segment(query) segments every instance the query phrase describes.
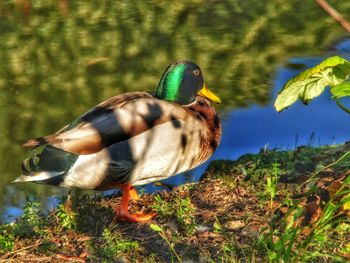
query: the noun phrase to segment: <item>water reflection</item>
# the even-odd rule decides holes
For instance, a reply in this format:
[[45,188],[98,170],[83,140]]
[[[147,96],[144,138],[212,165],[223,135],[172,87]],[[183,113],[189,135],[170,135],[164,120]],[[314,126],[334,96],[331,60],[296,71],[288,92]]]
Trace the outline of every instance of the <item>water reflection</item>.
[[[314,131],[319,137],[319,124],[308,130],[295,121],[295,125],[301,131],[266,129],[270,127],[283,127],[294,122],[282,120],[293,115],[298,117],[308,113],[316,114],[323,109],[302,108],[297,114],[295,107],[277,116],[271,107],[260,108],[269,104],[272,86],[278,86],[294,73],[295,69],[282,68],[278,71],[278,65],[293,56],[320,55],[333,40],[343,33],[342,28],[332,20],[312,1],[293,0],[289,1],[271,0],[267,2],[258,0],[242,1],[235,0],[219,1],[192,0],[184,2],[176,1],[103,1],[61,1],[59,6],[55,2],[37,1],[31,5],[17,6],[9,1],[0,3],[0,124],[2,128],[0,135],[1,180],[0,187],[2,211],[11,207],[20,207],[28,194],[35,191],[40,196],[49,196],[59,194],[61,190],[51,187],[31,184],[21,185],[8,184],[20,173],[20,162],[28,153],[20,146],[26,139],[52,133],[102,100],[122,92],[140,90],[153,91],[165,66],[175,59],[186,58],[195,61],[202,67],[208,84],[223,100],[225,118],[223,142],[215,157],[236,157],[240,154],[262,147],[266,143],[273,145],[292,145],[297,133],[300,143]],[[345,14],[350,14],[350,5],[343,0],[333,4]],[[261,105],[249,109],[226,113],[231,109],[251,104]],[[290,63],[298,68],[311,61],[302,59]],[[345,40],[338,48],[343,52],[349,51],[349,41]],[[326,130],[325,134],[332,134],[337,141],[344,137]],[[177,177],[171,180],[183,181],[185,177]],[[321,143],[327,143],[333,140],[321,139]],[[316,101],[311,105],[321,105],[320,101]],[[339,118],[339,124],[344,123],[345,119]],[[285,141],[278,141],[286,134]],[[192,175],[185,180],[192,180]]]

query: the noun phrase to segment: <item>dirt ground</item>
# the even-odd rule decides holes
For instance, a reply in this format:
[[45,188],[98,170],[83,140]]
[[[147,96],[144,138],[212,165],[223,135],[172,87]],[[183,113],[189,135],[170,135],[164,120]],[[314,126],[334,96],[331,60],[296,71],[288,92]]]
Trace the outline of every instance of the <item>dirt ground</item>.
[[170,191],[142,195],[141,201],[130,201],[130,212],[156,212],[157,216],[150,222],[139,224],[118,221],[116,211],[121,199],[119,193],[108,196],[71,195],[56,209],[45,215],[35,206],[35,202],[29,203],[23,217],[11,224],[0,226],[0,262],[7,262],[173,262],[236,262],[299,261],[345,262],[350,259],[349,182],[349,144],[319,148],[301,147],[294,151],[262,150],[257,154],[247,154],[234,161],[213,161],[199,182],[175,187]]

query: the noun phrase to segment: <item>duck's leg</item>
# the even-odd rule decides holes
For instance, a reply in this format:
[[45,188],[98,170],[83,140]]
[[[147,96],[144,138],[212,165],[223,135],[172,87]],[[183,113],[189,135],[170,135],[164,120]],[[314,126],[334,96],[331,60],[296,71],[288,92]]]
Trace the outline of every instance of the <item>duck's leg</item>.
[[122,192],[123,190],[121,203],[119,209],[119,216],[121,220],[123,220],[133,222],[144,222],[152,219],[157,214],[153,213],[147,214],[143,213],[135,214],[130,214],[128,210],[128,203],[129,199],[132,199],[137,200],[138,196],[135,189],[132,185],[128,183],[129,184],[123,184],[122,187]]
[[129,192],[129,196],[130,200],[140,200],[140,198],[136,190],[133,186],[130,186]]

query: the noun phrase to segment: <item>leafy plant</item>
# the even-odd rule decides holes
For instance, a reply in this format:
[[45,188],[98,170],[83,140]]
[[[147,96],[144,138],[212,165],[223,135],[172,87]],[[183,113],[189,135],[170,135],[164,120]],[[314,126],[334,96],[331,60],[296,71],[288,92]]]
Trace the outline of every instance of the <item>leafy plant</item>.
[[104,244],[102,248],[102,251],[103,257],[111,260],[115,259],[116,256],[119,256],[124,253],[139,249],[139,245],[136,241],[132,241],[124,238],[119,232],[112,232],[109,228],[105,228],[102,234],[103,240],[104,240]]
[[16,236],[29,237],[38,235],[40,236],[44,235],[43,224],[44,226],[44,221],[41,216],[40,213],[40,203],[35,200],[35,198],[28,200],[23,210],[23,214],[21,218],[19,218],[14,226],[14,235]]
[[186,235],[192,234],[195,228],[196,224],[194,215],[195,209],[191,202],[190,197],[183,198],[177,197],[171,202],[167,202],[162,199],[160,195],[155,196],[155,201],[152,207],[160,216],[164,218],[169,217],[174,217],[179,225]]
[[216,217],[216,219],[213,225],[214,232],[218,233],[222,233],[224,230],[224,229],[218,219]]
[[281,170],[280,169],[280,165],[277,163],[273,163],[272,166],[272,170],[271,174],[268,175],[266,185],[266,191],[269,193],[270,197],[270,209],[274,208],[273,207],[273,201],[275,196],[277,192],[277,184]]
[[5,224],[0,226],[0,252],[5,252],[13,250],[15,244],[16,238],[22,238],[43,237],[45,233],[44,227],[45,223],[40,213],[40,203],[34,198],[29,198],[23,210],[23,215],[12,224]]
[[300,231],[300,228],[296,227],[295,224],[297,220],[300,216],[302,211],[300,207],[296,207],[296,208],[290,211],[290,217],[289,222],[285,223],[281,230],[270,228],[263,234],[259,237],[259,243],[264,247],[267,252],[269,260],[273,262],[289,262],[291,258],[293,253],[292,249],[297,236]]
[[59,221],[59,224],[62,228],[70,230],[72,229],[76,229],[77,225],[77,213],[73,211],[70,209],[66,208],[65,204],[60,204],[57,209],[56,214],[57,217]]
[[[343,181],[341,186],[335,193],[330,196],[331,198],[325,205],[325,206],[322,210],[322,214],[320,218],[311,226],[310,233],[303,241],[300,246],[300,250],[304,260],[311,260],[323,254],[322,253],[321,248],[328,245],[328,236],[330,236],[330,233],[338,234],[348,228],[348,218],[342,215],[346,214],[347,206],[350,201],[350,176],[346,176],[348,177]],[[331,259],[341,260],[340,256],[332,255],[322,255]]]
[[195,228],[196,224],[194,215],[195,209],[191,202],[190,198],[188,197],[187,197],[183,199],[178,198],[176,203],[177,209],[175,213],[175,215],[179,224],[186,234],[192,234]]
[[161,196],[158,193],[154,198],[154,202],[152,206],[152,207],[157,213],[159,215],[162,217],[167,217],[172,216],[174,212],[170,203],[163,200]]
[[15,237],[12,232],[12,228],[11,225],[7,224],[6,225],[2,225],[0,228],[0,253],[10,251],[12,250],[15,244]]
[[[350,175],[342,183],[339,189],[334,193],[330,195],[330,200],[325,204],[319,217],[316,221],[307,225],[302,224],[305,213],[305,206],[298,201],[293,205],[289,209],[282,224],[277,228],[270,225],[261,234],[259,240],[259,244],[263,247],[267,254],[271,262],[291,262],[298,261],[307,262],[319,259],[321,257],[325,259],[330,259],[338,261],[343,261],[341,255],[325,253],[323,249],[332,244],[328,237],[340,235],[347,235],[350,228],[348,219],[345,215],[350,208]],[[340,252],[348,254],[348,248],[345,243]],[[315,190],[310,190],[309,194],[317,192]]]
[[274,105],[277,111],[280,112],[293,104],[298,99],[299,99],[306,104],[314,98],[320,95],[328,85],[330,88],[330,92],[332,93],[332,97],[340,108],[350,114],[350,110],[343,105],[339,100],[342,97],[350,96],[350,84],[349,80],[350,72],[350,62],[345,59],[338,56],[333,56],[325,60],[318,65],[303,72],[288,81],[279,93],[277,97]]

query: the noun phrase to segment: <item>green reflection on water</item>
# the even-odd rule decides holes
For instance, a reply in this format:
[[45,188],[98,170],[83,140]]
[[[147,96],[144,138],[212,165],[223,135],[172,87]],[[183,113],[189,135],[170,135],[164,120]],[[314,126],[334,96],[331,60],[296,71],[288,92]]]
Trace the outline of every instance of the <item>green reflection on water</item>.
[[[256,103],[265,104],[269,101],[271,84],[276,66],[291,56],[317,54],[335,38],[344,33],[343,29],[312,1],[296,0],[285,1],[279,0],[262,1],[258,0],[245,1],[241,0],[207,1],[196,0],[180,1],[135,1],[32,1],[32,7],[16,5],[16,1],[0,2],[0,123],[2,130],[0,137],[1,178],[0,191],[4,198],[14,189],[7,184],[20,173],[20,163],[27,153],[20,145],[29,138],[52,133],[97,103],[109,97],[123,92],[140,90],[150,91],[154,90],[165,67],[174,59],[185,58],[195,61],[202,67],[207,84],[223,99],[223,106],[227,109]],[[350,1],[328,1],[345,15],[350,14]],[[29,184],[23,186],[27,192],[36,190],[42,195],[48,194],[53,189]],[[16,203],[16,199],[5,203]]]

